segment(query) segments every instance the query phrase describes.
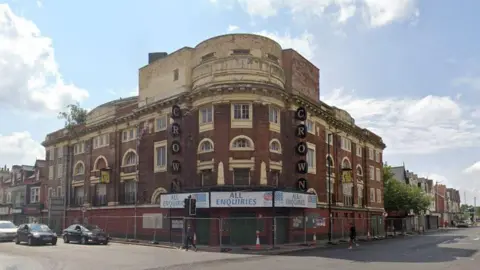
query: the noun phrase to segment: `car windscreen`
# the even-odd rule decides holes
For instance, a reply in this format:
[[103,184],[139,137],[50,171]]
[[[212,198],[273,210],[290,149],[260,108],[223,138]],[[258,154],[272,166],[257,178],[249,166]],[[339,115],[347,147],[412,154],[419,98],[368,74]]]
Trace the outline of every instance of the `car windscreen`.
[[84,227],[86,231],[101,230],[98,226],[94,225],[85,225]]
[[51,231],[49,227],[47,225],[39,224],[34,224],[30,225],[30,227],[31,231],[42,232],[49,232]]
[[4,222],[0,223],[0,229],[9,229],[16,228],[16,227],[13,223],[9,222]]

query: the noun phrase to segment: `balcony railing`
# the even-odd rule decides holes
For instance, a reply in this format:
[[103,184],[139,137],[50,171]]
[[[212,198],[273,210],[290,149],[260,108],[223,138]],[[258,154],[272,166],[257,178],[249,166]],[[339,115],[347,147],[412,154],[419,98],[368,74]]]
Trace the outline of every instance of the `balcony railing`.
[[135,204],[136,195],[135,192],[127,192],[124,194],[123,203],[124,204],[128,205]]
[[107,196],[105,195],[97,195],[94,197],[93,204],[95,206],[103,206],[107,205],[108,201],[107,203]]
[[130,165],[132,166],[123,167],[121,168],[121,172],[126,174],[131,173],[135,173],[137,168],[135,165]]
[[84,197],[82,196],[80,197],[73,197],[71,200],[70,205],[74,207],[76,206],[78,207],[83,206],[84,202]]

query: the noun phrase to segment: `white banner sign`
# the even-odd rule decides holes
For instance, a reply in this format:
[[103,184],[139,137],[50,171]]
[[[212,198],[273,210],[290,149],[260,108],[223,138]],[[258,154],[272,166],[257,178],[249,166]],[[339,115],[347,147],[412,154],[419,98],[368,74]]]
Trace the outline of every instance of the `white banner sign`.
[[316,195],[299,193],[288,192],[277,191],[275,194],[275,207],[281,207],[304,208],[317,208],[317,199]]
[[161,194],[160,201],[160,208],[175,209],[179,209],[184,208],[184,200],[190,195],[194,198],[196,199],[196,207],[199,208],[209,208],[209,193],[205,192],[203,193],[189,193],[167,194]]
[[211,207],[214,208],[247,207],[272,207],[272,192],[270,191],[268,192],[211,192]]

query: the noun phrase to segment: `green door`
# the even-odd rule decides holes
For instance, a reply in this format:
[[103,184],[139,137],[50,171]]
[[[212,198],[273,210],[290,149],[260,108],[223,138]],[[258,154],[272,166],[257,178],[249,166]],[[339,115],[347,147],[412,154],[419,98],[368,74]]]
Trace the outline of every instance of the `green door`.
[[248,245],[255,245],[256,241],[257,222],[255,213],[232,213],[230,216],[230,243],[235,246]]
[[196,230],[197,244],[202,245],[207,245],[209,244],[210,236],[210,221],[208,213],[207,215],[201,215],[197,216],[196,223]]
[[275,244],[282,244],[287,243],[287,234],[289,223],[289,219],[287,218],[278,218],[277,216],[276,221],[276,240]]

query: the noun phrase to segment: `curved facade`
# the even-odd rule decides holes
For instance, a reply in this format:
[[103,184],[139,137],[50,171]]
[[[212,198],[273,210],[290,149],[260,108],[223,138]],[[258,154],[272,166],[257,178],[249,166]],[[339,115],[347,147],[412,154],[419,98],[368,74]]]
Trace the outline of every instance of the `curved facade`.
[[260,83],[268,84],[284,89],[285,77],[281,66],[282,54],[282,50],[279,44],[272,40],[262,36],[243,34],[235,34],[216,37],[202,42],[195,47],[195,52],[192,58],[192,90],[202,89],[201,88],[219,84],[240,83],[244,84],[253,83]]
[[[183,196],[192,192],[206,201],[198,199],[199,215],[207,217],[216,216],[229,216],[232,212],[256,216],[270,214],[268,196],[256,198],[259,192],[280,192],[284,198],[298,193],[310,205],[288,206],[279,201],[281,215],[288,216],[302,215],[305,207],[317,215],[324,216],[329,197],[335,209],[334,216],[366,217],[366,211],[383,213],[383,191],[380,170],[382,163],[381,152],[385,146],[379,137],[365,129],[356,126],[348,113],[327,105],[318,99],[318,69],[295,51],[282,49],[279,44],[265,37],[245,34],[236,34],[215,37],[199,43],[195,48],[183,48],[140,69],[139,96],[136,104],[123,104],[115,107],[115,118],[99,118],[74,137],[58,132],[48,135],[45,143],[48,153],[56,153],[60,147],[69,153],[72,169],[66,169],[65,181],[72,215],[78,215],[78,206],[88,206],[92,215],[108,206],[118,215],[135,215],[171,211],[170,215],[182,215]],[[294,150],[299,142],[305,142],[309,152],[301,156]],[[297,108],[307,109],[306,121],[295,120]],[[306,138],[299,139],[296,135],[298,124],[306,125]],[[307,160],[308,172],[299,174],[297,162]],[[306,179],[307,186],[299,186],[298,178]],[[50,166],[57,166],[59,161],[51,157]],[[127,208],[129,204],[143,205],[137,209]],[[345,169],[352,169],[347,183]],[[163,210],[148,207],[160,203]],[[214,244],[218,239],[201,239]],[[332,134],[332,141],[328,142],[328,134]],[[227,196],[239,196],[233,201]],[[267,231],[262,237],[269,238]],[[55,174],[53,178],[63,177]]]

